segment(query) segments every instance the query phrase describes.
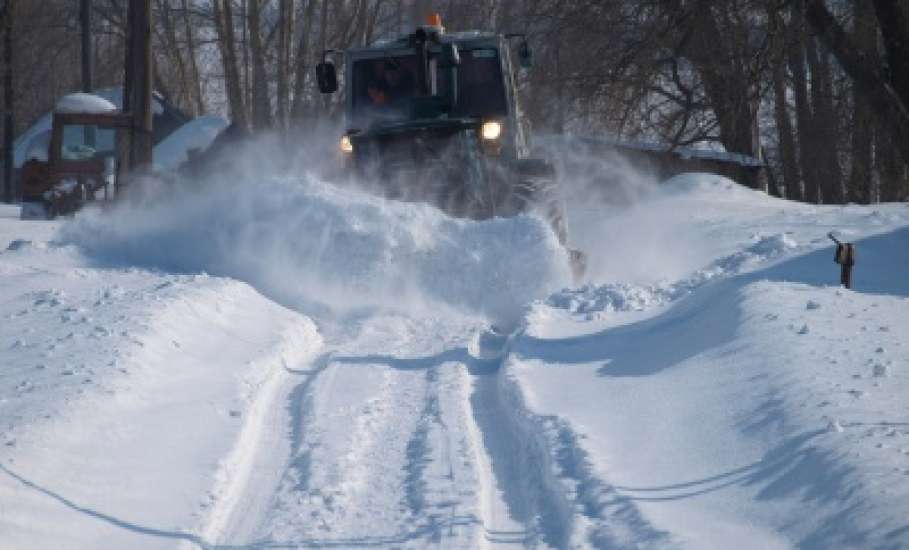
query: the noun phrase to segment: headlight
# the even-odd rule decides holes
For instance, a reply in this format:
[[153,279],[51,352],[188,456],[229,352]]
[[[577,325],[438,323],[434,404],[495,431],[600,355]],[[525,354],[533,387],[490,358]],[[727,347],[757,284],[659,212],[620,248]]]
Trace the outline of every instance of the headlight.
[[483,123],[481,130],[481,134],[483,139],[491,141],[500,138],[502,128],[500,123],[493,121]]
[[353,152],[353,145],[349,135],[346,134],[341,136],[340,143],[340,147],[341,151],[348,154]]

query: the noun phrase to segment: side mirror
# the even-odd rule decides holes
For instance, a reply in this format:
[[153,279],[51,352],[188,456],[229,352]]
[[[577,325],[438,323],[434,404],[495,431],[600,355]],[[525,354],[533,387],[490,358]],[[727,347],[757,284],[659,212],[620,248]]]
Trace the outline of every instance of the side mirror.
[[442,67],[447,68],[456,67],[461,64],[461,60],[459,50],[456,44],[451,43],[447,43],[442,45],[441,57]]
[[521,67],[526,69],[531,67],[533,63],[533,53],[529,45],[525,39],[522,43],[518,50],[518,54]]
[[316,75],[319,89],[322,94],[331,94],[338,90],[337,74],[334,64],[327,61],[323,61],[316,66]]

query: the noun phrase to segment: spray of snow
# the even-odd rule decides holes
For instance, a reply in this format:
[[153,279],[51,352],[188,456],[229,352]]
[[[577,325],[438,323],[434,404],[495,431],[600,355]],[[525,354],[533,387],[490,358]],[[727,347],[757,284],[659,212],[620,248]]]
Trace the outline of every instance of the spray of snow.
[[619,282],[599,285],[588,284],[576,289],[564,289],[551,295],[546,303],[552,307],[564,309],[588,319],[599,317],[601,313],[620,311],[640,311],[651,307],[665,304],[688,294],[710,281],[731,277],[747,271],[790,252],[800,246],[789,233],[776,233],[767,235],[752,235],[752,243],[733,253],[718,259],[678,281],[641,284]]
[[676,201],[664,200],[672,194],[672,185],[660,184],[658,177],[634,166],[619,154],[603,154],[592,151],[576,139],[566,138],[545,138],[543,148],[546,155],[555,160],[562,185],[568,214],[570,242],[588,254],[588,281],[594,284],[629,281],[651,284],[683,277],[705,262],[709,256],[703,249],[701,237],[691,231],[691,212],[681,209]]
[[279,176],[241,177],[180,188],[151,182],[109,211],[84,210],[62,232],[64,241],[76,244],[102,264],[138,266],[188,272],[204,272],[242,279],[285,304],[312,312],[350,313],[365,308],[413,309],[439,305],[485,315],[499,322],[515,322],[527,304],[565,285],[569,279],[567,257],[546,223],[532,215],[478,222],[450,218],[429,205],[389,201],[351,189],[334,186],[310,174],[301,177]]

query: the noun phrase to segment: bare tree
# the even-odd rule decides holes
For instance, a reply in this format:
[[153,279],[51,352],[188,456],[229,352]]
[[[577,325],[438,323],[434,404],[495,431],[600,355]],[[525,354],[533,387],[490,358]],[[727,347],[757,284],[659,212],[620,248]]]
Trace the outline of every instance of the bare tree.
[[286,127],[288,122],[290,98],[289,74],[291,69],[291,45],[293,40],[294,18],[293,0],[279,0],[279,9],[277,55],[276,63],[277,67],[277,85],[276,93],[277,119],[280,127]]
[[306,102],[306,84],[310,67],[309,59],[312,55],[310,48],[311,38],[317,0],[303,0],[305,7],[302,18],[302,29],[299,35],[295,60],[295,71],[291,112],[291,117],[295,125],[299,125],[303,119]]
[[230,110],[230,114],[234,124],[244,128],[249,127],[240,79],[240,73],[237,61],[232,9],[231,0],[214,0],[213,5],[215,26],[218,34],[218,45],[222,61],[226,91]]
[[786,64],[786,50],[788,46],[787,31],[782,14],[776,6],[768,6],[768,13],[772,53],[772,77],[773,85],[774,117],[778,140],[779,157],[781,165],[783,192],[779,195],[796,198],[801,197],[802,188],[800,181],[795,138],[789,107]]
[[202,86],[197,61],[197,51],[195,33],[191,20],[191,16],[188,3],[188,0],[182,0],[182,11],[184,26],[184,33],[189,61],[188,83],[191,93],[194,106],[194,111],[196,115],[203,115],[206,111],[202,91]]
[[265,129],[273,126],[264,47],[262,42],[260,17],[262,5],[259,0],[247,0],[247,33],[249,37],[249,47],[251,59],[251,80],[249,85],[251,90],[252,122],[254,127],[258,129]]

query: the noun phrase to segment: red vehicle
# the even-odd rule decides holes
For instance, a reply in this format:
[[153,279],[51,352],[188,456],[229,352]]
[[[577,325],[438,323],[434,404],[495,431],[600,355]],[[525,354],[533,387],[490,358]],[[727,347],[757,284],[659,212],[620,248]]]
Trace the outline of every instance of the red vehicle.
[[50,218],[71,213],[80,208],[84,202],[112,196],[113,191],[115,162],[122,147],[118,147],[130,123],[129,117],[116,110],[108,110],[104,112],[72,112],[72,109],[63,110],[59,109],[54,114],[48,149],[44,158],[31,158],[23,165],[21,174],[22,188],[22,218]]

